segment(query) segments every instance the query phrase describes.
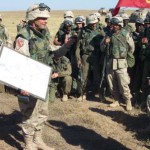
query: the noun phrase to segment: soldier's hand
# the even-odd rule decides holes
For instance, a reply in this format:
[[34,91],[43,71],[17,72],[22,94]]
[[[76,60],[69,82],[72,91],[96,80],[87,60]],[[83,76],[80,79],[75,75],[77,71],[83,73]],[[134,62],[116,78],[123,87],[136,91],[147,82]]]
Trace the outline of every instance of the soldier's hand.
[[148,39],[145,37],[141,39],[143,40],[141,41],[143,44],[147,44],[148,43]]
[[29,92],[25,91],[26,90],[22,90],[21,89],[20,94],[27,96],[29,96]]
[[110,39],[111,38],[107,37],[105,39],[105,44],[106,44],[110,43]]
[[69,48],[75,43],[75,39],[73,38],[69,38],[69,39],[65,41],[65,45],[68,49]]
[[51,76],[52,80],[53,79],[58,77],[58,73],[53,73]]

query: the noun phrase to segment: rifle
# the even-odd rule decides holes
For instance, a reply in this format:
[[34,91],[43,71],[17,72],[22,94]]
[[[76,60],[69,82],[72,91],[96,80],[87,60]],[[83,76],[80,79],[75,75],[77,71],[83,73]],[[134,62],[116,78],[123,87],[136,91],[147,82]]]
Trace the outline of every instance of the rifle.
[[106,67],[107,61],[109,54],[109,44],[107,44],[106,47],[106,51],[104,53],[104,61],[102,70],[101,74],[103,75],[101,75],[100,86],[99,85],[100,89],[102,87],[102,83],[103,83],[106,71]]

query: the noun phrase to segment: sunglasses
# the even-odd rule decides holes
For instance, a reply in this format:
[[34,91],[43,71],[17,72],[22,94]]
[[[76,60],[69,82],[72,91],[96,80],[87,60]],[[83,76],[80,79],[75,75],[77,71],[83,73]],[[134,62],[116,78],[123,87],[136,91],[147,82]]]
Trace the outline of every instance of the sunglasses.
[[43,3],[40,3],[38,7],[31,9],[33,10],[28,11],[28,13],[33,11],[37,9],[39,9],[41,11],[48,10],[50,13],[50,7],[49,7]]

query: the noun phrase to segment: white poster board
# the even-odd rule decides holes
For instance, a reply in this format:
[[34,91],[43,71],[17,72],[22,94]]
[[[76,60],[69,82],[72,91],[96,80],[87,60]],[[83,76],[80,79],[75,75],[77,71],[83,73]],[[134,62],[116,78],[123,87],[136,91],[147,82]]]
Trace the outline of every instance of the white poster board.
[[48,66],[44,64],[34,60],[27,56],[21,54],[9,48],[4,46],[1,51],[0,56],[0,81],[7,85],[12,86],[16,88],[21,89],[27,91],[32,95],[40,99],[45,100],[48,87],[48,84],[50,79],[51,71],[52,69]]

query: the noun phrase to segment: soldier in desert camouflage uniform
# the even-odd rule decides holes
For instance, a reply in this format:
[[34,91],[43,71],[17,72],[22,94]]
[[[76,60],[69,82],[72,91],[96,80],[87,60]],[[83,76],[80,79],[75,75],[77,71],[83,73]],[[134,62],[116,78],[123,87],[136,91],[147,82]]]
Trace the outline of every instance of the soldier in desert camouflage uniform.
[[132,38],[127,31],[122,29],[123,25],[123,19],[120,17],[114,17],[111,19],[112,29],[113,33],[111,37],[106,37],[101,44],[101,50],[104,51],[108,51],[106,70],[107,82],[108,80],[109,88],[111,93],[114,97],[116,101],[111,104],[110,103],[110,107],[114,107],[119,106],[120,94],[121,94],[126,104],[126,110],[132,110],[131,97],[132,97],[130,91],[129,86],[128,86],[130,82],[129,77],[127,71],[128,64],[127,63],[127,55],[128,51],[132,53],[134,52],[134,43]]
[[[50,46],[50,35],[47,26],[47,21],[50,16],[49,14],[50,10],[50,8],[46,5],[43,3],[39,3],[41,4],[34,4],[28,8],[28,9],[26,13],[26,18],[28,21],[28,25],[20,31],[16,37],[15,44],[15,50],[23,54],[31,57],[31,58],[40,62],[48,64],[49,59],[51,56],[51,52],[49,51],[53,49]],[[29,92],[21,90],[20,95],[26,96],[27,101],[26,103],[20,99],[19,98],[19,103],[20,109],[23,115],[23,119],[21,127],[22,127],[23,134],[25,143],[25,147],[24,150],[36,150],[40,149],[45,150],[53,150],[53,148],[51,148],[44,143],[42,139],[42,131],[44,124],[48,117],[48,104],[49,98],[48,93],[50,92],[47,92],[46,101],[44,102],[30,95],[29,96]],[[59,57],[63,55],[68,50],[68,46],[73,42],[69,42],[65,45],[64,45],[59,49],[53,52],[54,57]]]

